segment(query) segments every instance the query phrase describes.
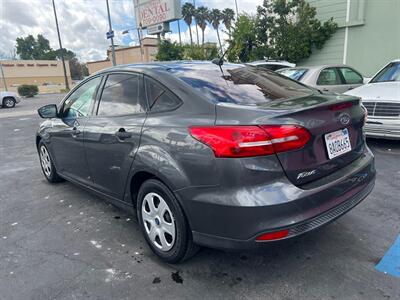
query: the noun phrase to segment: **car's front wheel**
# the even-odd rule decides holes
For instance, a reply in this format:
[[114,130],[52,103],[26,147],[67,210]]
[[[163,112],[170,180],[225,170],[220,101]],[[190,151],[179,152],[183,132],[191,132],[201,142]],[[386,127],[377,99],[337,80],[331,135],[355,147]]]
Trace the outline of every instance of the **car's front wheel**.
[[60,182],[64,180],[59,176],[57,172],[54,164],[49,153],[48,149],[44,143],[43,141],[40,141],[38,145],[39,158],[40,160],[41,166],[43,173],[48,181],[52,183]]
[[154,179],[150,179],[143,183],[139,191],[138,195],[137,212],[140,226],[148,244],[154,253],[164,261],[170,263],[177,263],[186,259],[195,254],[198,248],[192,241],[192,237],[190,229],[182,209],[172,192],[161,182]]
[[12,108],[14,107],[16,102],[14,98],[10,97],[6,97],[3,99],[2,106],[5,108]]

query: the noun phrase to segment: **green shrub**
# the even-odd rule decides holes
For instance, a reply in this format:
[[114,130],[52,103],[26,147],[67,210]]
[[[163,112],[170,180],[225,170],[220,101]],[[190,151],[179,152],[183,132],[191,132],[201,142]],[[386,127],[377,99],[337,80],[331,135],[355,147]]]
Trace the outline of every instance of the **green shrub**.
[[38,94],[38,86],[34,85],[25,85],[25,84],[18,87],[18,92],[20,96],[31,97],[32,97],[37,94]]

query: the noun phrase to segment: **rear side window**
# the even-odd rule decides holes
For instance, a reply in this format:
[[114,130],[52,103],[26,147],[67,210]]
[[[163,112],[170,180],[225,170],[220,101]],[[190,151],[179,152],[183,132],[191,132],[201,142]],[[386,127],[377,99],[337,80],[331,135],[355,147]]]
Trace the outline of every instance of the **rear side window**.
[[149,104],[149,107],[152,112],[156,112],[172,110],[178,107],[182,103],[179,99],[169,91],[165,89],[162,85],[158,83],[154,80],[147,77],[145,79],[146,91]]
[[258,67],[229,64],[222,65],[223,75],[218,66],[206,64],[195,64],[189,67],[185,66],[177,68],[171,68],[169,71],[196,90],[200,94],[213,102],[225,102],[246,105],[261,105],[269,102],[273,100],[288,99],[307,96],[315,92],[307,87],[275,72]]
[[355,71],[353,69],[345,67],[340,67],[339,70],[343,76],[344,80],[345,80],[346,84],[362,84],[363,82],[363,77]]
[[323,69],[320,73],[317,81],[317,85],[338,85],[342,84],[340,80],[339,76],[335,68],[325,68],[327,69]]
[[141,113],[145,111],[140,100],[140,76],[136,74],[110,74],[107,78],[102,94],[98,110],[98,115],[105,116],[113,116],[134,114]]

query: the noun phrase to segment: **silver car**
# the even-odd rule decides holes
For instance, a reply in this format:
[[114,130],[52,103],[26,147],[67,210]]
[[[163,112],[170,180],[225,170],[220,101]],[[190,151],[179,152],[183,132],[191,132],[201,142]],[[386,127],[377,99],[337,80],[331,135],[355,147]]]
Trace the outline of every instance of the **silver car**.
[[365,130],[367,136],[377,138],[393,139],[400,140],[400,59],[397,59],[390,62],[376,74],[368,84],[351,91],[346,92],[345,94],[360,97],[364,106],[368,112],[368,119],[366,123]]
[[325,65],[321,66],[300,67],[292,68],[288,68],[277,70],[276,72],[315,88],[327,92],[343,93],[360,86],[364,84],[366,80],[359,72],[346,65]]
[[15,104],[20,102],[21,100],[17,93],[5,91],[0,91],[0,107],[5,108],[12,108],[16,105]]

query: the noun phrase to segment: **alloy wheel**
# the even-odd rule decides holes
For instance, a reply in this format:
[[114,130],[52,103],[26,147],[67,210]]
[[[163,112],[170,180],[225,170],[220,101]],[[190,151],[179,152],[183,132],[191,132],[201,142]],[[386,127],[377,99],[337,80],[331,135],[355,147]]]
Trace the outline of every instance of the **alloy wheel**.
[[52,168],[51,164],[51,160],[47,150],[45,146],[41,146],[40,149],[40,158],[42,167],[44,172],[47,177],[50,177],[51,175]]
[[175,221],[172,213],[168,205],[164,199],[159,195],[159,194],[151,192],[147,194],[143,199],[141,211],[143,223],[145,228],[146,233],[151,242],[161,251],[166,252],[170,250],[174,245],[176,236],[176,232]]
[[14,106],[14,101],[12,99],[8,98],[4,100],[4,105],[8,108],[10,108]]

